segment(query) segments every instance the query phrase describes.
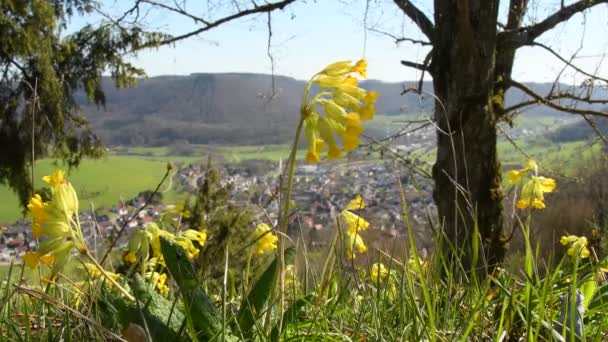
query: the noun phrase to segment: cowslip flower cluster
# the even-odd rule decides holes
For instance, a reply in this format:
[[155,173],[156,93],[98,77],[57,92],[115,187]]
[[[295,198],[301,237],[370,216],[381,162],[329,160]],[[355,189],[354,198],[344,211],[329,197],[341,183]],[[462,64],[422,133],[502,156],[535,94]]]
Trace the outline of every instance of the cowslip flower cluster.
[[552,192],[556,187],[556,183],[554,179],[538,176],[538,164],[533,160],[529,160],[522,169],[516,170],[510,170],[507,175],[509,184],[516,185],[523,182],[521,197],[516,204],[517,208],[522,209],[530,208],[539,209],[545,208],[544,193]]
[[145,275],[146,280],[153,286],[160,294],[166,297],[167,296],[169,292],[169,288],[167,284],[166,285],[167,278],[167,274],[165,273],[154,272],[156,271],[152,272],[147,272]]
[[58,268],[64,266],[71,256],[74,248],[84,255],[87,251],[80,225],[78,215],[78,198],[75,190],[71,184],[65,179],[64,174],[61,170],[57,170],[51,175],[46,176],[42,179],[50,185],[52,199],[46,203],[38,193],[34,195],[27,206],[33,218],[32,232],[35,239],[43,239],[36,251],[26,253],[23,257],[25,264],[32,268],[37,267],[40,263]]
[[581,237],[574,235],[569,235],[567,236],[562,236],[560,239],[560,243],[565,246],[569,246],[568,251],[567,249],[567,254],[572,257],[579,256],[577,257],[585,258],[589,257],[590,253],[589,249],[587,248],[588,242],[586,237]]
[[262,255],[277,248],[277,244],[278,238],[275,233],[272,232],[270,226],[264,223],[261,223],[256,226],[255,233],[254,233],[257,240],[255,249],[254,254],[257,255]]
[[340,215],[340,219],[346,228],[346,232],[347,254],[350,259],[356,258],[355,250],[360,253],[364,253],[367,251],[367,247],[364,242],[359,233],[369,227],[369,222],[352,212],[366,207],[360,195],[357,195],[356,198],[350,201]]
[[[305,135],[308,146],[306,161],[310,163],[315,163],[321,161],[321,153],[327,149],[327,159],[339,158],[343,153],[354,150],[360,143],[360,135],[364,129],[362,122],[373,119],[375,111],[375,103],[379,94],[373,91],[367,92],[358,86],[358,79],[352,75],[366,77],[367,61],[363,59],[353,64],[351,61],[339,61],[331,64],[311,78],[305,87],[302,105],[300,110],[305,126]],[[308,98],[310,89],[313,84],[320,88],[320,92],[310,99]],[[342,139],[342,149],[338,145],[338,139]]]
[[161,237],[174,242],[182,247],[185,251],[188,258],[193,259],[199,255],[201,247],[205,245],[207,238],[207,232],[190,229],[185,230],[175,233],[162,229],[155,223],[148,223],[145,227],[134,232],[131,236],[128,243],[126,252],[123,258],[128,264],[134,264],[140,261],[147,262],[149,257],[155,258],[160,265],[164,265],[164,261],[160,245],[160,239]]
[[371,268],[370,273],[370,279],[371,279],[373,283],[378,284],[385,280],[389,275],[389,272],[387,268],[381,263],[374,263]]

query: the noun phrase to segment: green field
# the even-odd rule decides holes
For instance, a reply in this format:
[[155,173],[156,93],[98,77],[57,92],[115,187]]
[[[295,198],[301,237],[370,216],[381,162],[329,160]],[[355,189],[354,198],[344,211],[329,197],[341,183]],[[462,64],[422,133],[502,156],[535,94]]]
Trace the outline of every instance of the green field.
[[[88,209],[92,203],[95,207],[112,206],[122,199],[130,199],[141,191],[155,188],[165,172],[167,162],[183,165],[206,160],[210,154],[213,158],[221,158],[229,162],[237,162],[250,159],[285,160],[289,153],[289,145],[245,146],[225,146],[189,145],[191,156],[173,156],[171,147],[123,147],[113,148],[108,157],[100,160],[85,160],[78,169],[73,170],[68,176],[78,191],[81,201],[81,207]],[[598,143],[592,147],[586,142],[578,142],[555,144],[543,138],[517,140],[517,146],[529,156],[539,161],[546,171],[560,170],[563,174],[573,172],[577,166],[571,159],[581,159],[600,147]],[[5,186],[0,186],[0,222],[12,222],[22,216],[16,194]],[[517,165],[523,163],[527,157],[505,139],[501,139],[498,145],[499,156],[504,165]],[[36,187],[44,186],[41,177],[54,171],[58,166],[51,160],[43,160],[36,163],[35,175]],[[557,124],[541,118],[533,118],[519,124],[532,127],[541,123],[546,125]],[[173,201],[183,197],[174,187],[163,194],[166,199]],[[435,150],[420,153],[420,160],[430,163],[434,160]],[[384,125],[394,124],[395,117],[387,117],[381,116],[379,121]],[[161,189],[167,190],[164,185]]]
[[[166,170],[166,161],[156,160],[147,160],[125,156],[111,156],[98,160],[84,160],[79,167],[67,175],[79,193],[81,208],[89,208],[91,203],[96,207],[110,206],[122,199],[130,199],[141,191],[149,189],[154,189],[163,176]],[[0,211],[0,222],[11,222],[20,217],[21,213],[16,194],[6,186],[0,186],[0,196],[1,200]],[[58,167],[52,160],[43,160],[36,163],[35,176],[36,188],[44,187],[42,176],[52,173]],[[173,191],[169,191],[164,194],[172,199],[178,195]],[[164,185],[160,190],[166,190]]]
[[[122,200],[130,199],[141,191],[154,189],[165,173],[167,162],[181,165],[205,161],[210,154],[214,158],[222,158],[227,161],[234,162],[250,159],[263,159],[274,160],[285,159],[289,153],[289,147],[285,145],[251,146],[218,146],[192,145],[193,153],[189,156],[170,156],[171,147],[124,147],[114,148],[108,157],[98,160],[84,160],[79,167],[67,175],[76,188],[79,194],[81,208],[89,208],[92,203],[96,208],[111,206]],[[6,186],[0,184],[0,222],[6,223],[15,221],[21,217],[21,211],[16,194]],[[36,163],[35,178],[37,188],[44,186],[41,177],[51,173],[58,167],[52,160],[41,160]],[[180,194],[173,188],[163,193],[164,198],[170,201],[178,200],[185,195]],[[160,190],[167,190],[164,184]]]
[[174,162],[180,162],[189,163],[204,160],[210,155],[213,157],[222,157],[225,161],[232,162],[238,162],[251,159],[264,159],[276,161],[287,158],[289,154],[290,146],[286,145],[241,146],[198,145],[187,145],[188,155],[177,155],[173,152],[172,147],[118,147],[113,150],[117,154],[136,157],[149,160],[170,160]]

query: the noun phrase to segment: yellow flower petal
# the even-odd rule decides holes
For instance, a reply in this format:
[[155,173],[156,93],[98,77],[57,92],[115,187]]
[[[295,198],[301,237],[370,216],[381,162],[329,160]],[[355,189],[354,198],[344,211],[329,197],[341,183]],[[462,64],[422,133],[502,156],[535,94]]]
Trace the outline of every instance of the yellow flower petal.
[[539,199],[533,199],[532,202],[532,207],[536,209],[543,209],[545,208],[545,204],[543,200]]
[[508,183],[513,185],[518,184],[521,182],[522,174],[522,172],[518,170],[511,170],[507,172],[507,175]]
[[137,261],[137,256],[133,251],[129,251],[124,257],[124,259],[127,263],[132,264],[136,263]]
[[364,253],[368,250],[363,240],[359,234],[347,234],[347,253],[349,258],[352,259],[356,258],[356,255],[355,250],[359,251],[359,253]]
[[374,283],[378,283],[383,280],[386,279],[389,273],[387,268],[381,263],[374,263],[372,266],[370,273],[370,277],[371,279]]
[[44,202],[39,194],[35,194],[30,200],[29,204],[27,206],[30,211],[35,222],[41,224],[45,222],[48,218],[48,215],[46,211],[46,208],[49,204]]
[[255,235],[256,233],[257,240],[255,254],[258,255],[262,255],[277,248],[278,237],[271,231],[271,227],[266,224],[262,223],[256,226]]
[[25,264],[29,267],[33,269],[37,267],[40,261],[40,256],[38,252],[28,252],[22,257]]
[[361,109],[360,112],[361,120],[365,121],[373,119],[375,111],[375,103],[379,95],[377,92],[373,91],[369,91],[366,95],[364,99],[364,104]]
[[306,162],[311,163],[317,163],[320,161],[320,157],[319,154],[314,151],[311,151],[309,150],[306,155]]
[[351,61],[350,60],[346,60],[344,61],[340,61],[330,64],[320,73],[330,76],[342,76],[348,73],[352,72],[353,66]]
[[49,175],[42,177],[43,180],[54,188],[64,183],[65,180],[63,171],[58,169],[51,175]]
[[562,236],[560,239],[560,243],[565,246],[566,245],[567,245],[570,243],[574,242],[578,240],[578,237],[574,235],[571,235],[567,236]]
[[538,172],[538,165],[534,160],[530,159],[524,164],[524,170],[522,171],[532,171],[536,173]]
[[533,177],[537,183],[540,188],[540,191],[545,192],[552,192],[556,187],[556,183],[554,179],[542,177]]
[[367,62],[365,59],[361,59],[353,66],[351,71],[357,73],[363,77],[367,77],[366,73],[367,69]]
[[347,210],[343,210],[341,213],[342,220],[346,226],[348,234],[354,234],[361,231],[366,230],[369,226],[369,222],[363,218]]
[[341,86],[345,81],[346,80],[342,77],[336,76],[320,75],[316,80],[316,81],[322,89],[323,88],[337,88]]
[[40,262],[48,266],[50,266],[55,263],[56,257],[50,254],[47,254],[40,257]]
[[341,157],[342,153],[342,151],[334,144],[330,144],[329,146],[328,155],[328,159],[335,159]]
[[360,143],[360,139],[356,136],[349,135],[345,135],[343,138],[343,142],[344,150],[348,152],[353,150],[357,148]]
[[521,199],[517,201],[516,206],[519,209],[525,209],[529,207],[530,207],[530,200],[526,199]]
[[39,223],[34,223],[32,227],[32,229],[33,237],[36,239],[40,238],[40,237],[43,233],[43,229]]
[[362,195],[357,195],[354,199],[349,202],[346,207],[345,210],[349,210],[349,211],[361,209],[365,208],[365,204],[361,196]]

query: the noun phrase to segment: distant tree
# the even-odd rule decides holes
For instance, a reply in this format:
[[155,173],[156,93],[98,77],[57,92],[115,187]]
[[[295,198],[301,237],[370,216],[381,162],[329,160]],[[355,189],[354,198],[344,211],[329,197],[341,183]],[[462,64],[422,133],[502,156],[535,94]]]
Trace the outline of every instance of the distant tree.
[[82,88],[90,100],[104,106],[105,99],[100,83],[102,73],[109,72],[119,87],[131,85],[144,72],[122,59],[125,52],[135,49],[143,42],[149,42],[159,39],[162,35],[149,34],[139,30],[122,31],[112,25],[86,26],[77,31],[69,34],[64,33],[70,17],[92,12],[97,4],[90,0],[18,1],[9,0],[0,2],[0,182],[13,188],[24,204],[31,194],[31,177],[29,168],[33,160],[49,156],[66,161],[70,167],[76,166],[84,156],[98,157],[103,153],[100,140],[88,127],[86,118],[79,113],[75,100],[75,93]]
[[230,255],[230,268],[236,270],[245,270],[248,252],[245,248],[252,240],[254,217],[251,211],[243,207],[237,207],[231,199],[235,184],[230,183],[225,185],[221,185],[221,175],[219,170],[211,165],[210,160],[203,176],[204,180],[197,190],[195,201],[190,209],[191,216],[183,220],[192,228],[207,231],[208,240],[200,254],[200,260],[204,266],[203,271],[205,276],[218,280],[224,273],[224,262],[212,262],[213,261],[224,260],[226,248]]
[[[399,9],[416,24],[427,40],[423,41],[399,36],[399,40],[430,46],[430,51],[422,63],[402,61],[403,65],[418,69],[432,77],[436,100],[434,118],[437,125],[437,151],[433,174],[435,186],[433,195],[444,232],[457,249],[464,252],[460,257],[466,270],[470,268],[474,225],[478,225],[484,259],[490,266],[499,264],[505,256],[506,242],[503,236],[503,197],[501,169],[497,154],[497,124],[502,121],[510,122],[514,114],[525,107],[541,104],[563,112],[579,114],[589,121],[589,115],[608,116],[604,112],[565,106],[560,98],[585,103],[607,103],[606,99],[592,99],[593,87],[608,84],[607,80],[582,69],[547,46],[537,41],[539,37],[578,14],[602,4],[607,4],[608,0],[595,0],[561,1],[550,15],[537,22],[527,22],[530,0],[509,0],[504,22],[500,17],[500,0],[435,0],[433,14],[431,18],[410,0],[393,0]],[[548,94],[538,94],[511,78],[516,52],[523,47],[537,47],[542,49],[588,79],[580,88],[565,90],[556,85]],[[505,106],[505,94],[512,87],[525,93],[530,99],[512,106]]]

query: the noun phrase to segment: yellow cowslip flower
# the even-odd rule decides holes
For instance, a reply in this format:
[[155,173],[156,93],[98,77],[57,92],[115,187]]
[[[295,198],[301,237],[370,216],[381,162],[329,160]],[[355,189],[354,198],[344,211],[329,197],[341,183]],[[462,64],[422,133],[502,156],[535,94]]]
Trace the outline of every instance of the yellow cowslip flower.
[[552,192],[556,186],[555,180],[548,178],[537,176],[532,176],[530,180],[525,183],[522,189],[521,199],[517,202],[516,206],[520,209],[531,208],[541,209],[545,208],[544,199],[544,193]]
[[44,223],[48,218],[48,216],[46,212],[46,208],[49,204],[44,202],[39,194],[35,194],[30,200],[27,207],[30,211],[35,223],[40,224]]
[[407,262],[408,266],[409,269],[413,271],[417,270],[417,264],[422,272],[426,272],[426,270],[428,266],[428,262],[422,258],[418,257],[417,258],[412,255],[411,255]]
[[[341,61],[331,64],[313,77],[305,86],[304,100],[300,111],[304,121],[304,133],[309,147],[305,158],[307,162],[315,163],[320,161],[322,152],[327,149],[327,159],[339,158],[345,152],[354,150],[360,143],[360,136],[364,129],[360,121],[372,119],[375,108],[374,104],[379,94],[375,92],[367,92],[358,86],[358,79],[351,75],[355,73],[365,77],[367,65],[366,60],[360,60],[354,65],[349,61]],[[308,94],[313,83],[321,87],[321,92],[309,99]],[[338,139],[343,140],[341,148]],[[359,111],[363,113],[365,117],[360,116]],[[320,140],[325,144],[320,144]]]
[[57,187],[65,182],[64,174],[62,170],[58,169],[51,175],[49,175],[42,177],[43,181],[44,181],[50,185],[52,189]]
[[375,110],[375,103],[379,95],[377,92],[373,91],[369,91],[365,96],[364,101],[364,103],[360,110],[360,114],[361,120],[365,121],[372,120],[374,116]]
[[560,238],[560,243],[565,246],[578,240],[579,238],[579,237],[575,235],[571,235],[565,236],[565,235]]
[[367,77],[366,73],[367,69],[367,62],[365,59],[361,59],[352,67],[351,71],[354,72],[358,73],[362,77],[366,78]]
[[374,263],[371,268],[370,274],[370,278],[373,282],[377,284],[379,283],[388,277],[389,273],[388,269],[381,263]]
[[156,288],[159,293],[164,296],[168,296],[169,288],[166,283],[167,279],[167,274],[165,273],[152,272],[148,272],[145,274],[145,278],[148,279],[149,283]]
[[41,262],[49,265],[52,256],[53,266],[59,268],[68,261],[74,248],[81,252],[85,252],[87,248],[83,238],[78,218],[78,200],[75,189],[64,177],[62,170],[57,170],[54,174],[43,178],[52,186],[52,197],[49,202],[43,203],[40,195],[36,194],[30,201],[28,206],[34,218],[32,229],[34,237],[39,238],[45,236],[44,240],[39,245],[36,254],[29,254],[25,260],[30,267],[35,267]]
[[341,61],[335,62],[327,66],[321,73],[322,74],[329,76],[342,76],[353,71],[354,66],[350,60],[345,60],[347,61]]
[[182,237],[198,243],[201,247],[205,245],[207,238],[207,233],[205,230],[201,231],[196,230],[192,229],[188,229],[188,230],[183,231],[178,234],[178,237]]
[[[91,263],[84,263],[84,266],[88,274],[92,279],[96,279],[102,277],[103,275],[101,271],[100,271],[98,267]],[[106,271],[105,272],[107,275],[115,280],[119,279],[121,275],[112,272]],[[114,285],[110,281],[110,286]]]
[[514,185],[519,184],[521,181],[523,173],[525,173],[520,170],[511,170],[507,172],[507,176],[508,182],[509,184]]
[[535,173],[538,173],[538,164],[533,159],[529,159],[524,165],[524,170],[529,171],[531,171]]
[[55,261],[55,257],[53,255],[47,254],[43,255],[38,252],[27,252],[23,257],[24,263],[29,267],[33,269],[35,268],[41,263],[46,265],[49,266],[53,265]]
[[255,235],[257,239],[255,254],[258,255],[262,255],[277,248],[277,244],[278,238],[271,230],[270,226],[266,224],[262,223],[257,225],[255,231]]
[[124,259],[127,263],[132,264],[136,263],[137,261],[137,256],[134,251],[130,251],[125,254]]
[[578,257],[585,258],[589,257],[590,253],[589,249],[587,248],[588,244],[587,238],[583,236],[584,237],[580,237],[573,235],[563,236],[560,239],[560,243],[565,246],[570,245],[567,251],[567,254],[572,257],[576,256]]
[[35,222],[34,222],[32,226],[32,232],[35,239],[38,239],[44,232],[42,227],[39,223]]
[[357,197],[349,202],[346,207],[341,213],[341,218],[347,229],[346,230],[347,234],[351,235],[367,229],[370,223],[363,218],[353,213],[352,211],[365,208],[365,204],[359,194]]
[[355,250],[359,251],[359,253],[364,253],[368,250],[363,240],[359,234],[355,233],[356,234],[347,234],[347,256],[351,259],[355,259],[356,255]]
[[195,246],[194,247],[193,241],[189,239],[182,236],[177,236],[174,241],[184,249],[188,258],[188,259],[192,259],[196,258],[199,254],[200,250]]
[[[545,208],[544,197],[544,193],[552,192],[556,187],[556,183],[554,179],[538,176],[538,165],[534,160],[530,159],[525,163],[523,168],[518,170],[510,170],[507,174],[508,183],[515,185],[519,184],[523,182],[521,197],[516,204],[517,208],[522,209],[530,208],[539,209]],[[531,177],[527,177],[525,181],[522,179],[531,173]]]

